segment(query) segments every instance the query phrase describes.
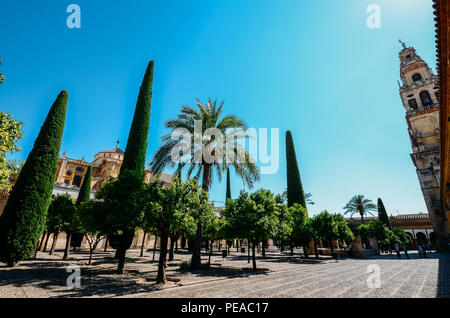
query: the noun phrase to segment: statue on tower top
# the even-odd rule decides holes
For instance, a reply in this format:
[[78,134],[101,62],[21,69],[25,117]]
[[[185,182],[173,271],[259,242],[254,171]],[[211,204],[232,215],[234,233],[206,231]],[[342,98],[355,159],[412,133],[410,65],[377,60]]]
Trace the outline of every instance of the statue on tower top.
[[398,40],[400,44],[401,43],[402,44],[402,48],[405,49],[407,48],[405,42],[401,41],[400,37]]

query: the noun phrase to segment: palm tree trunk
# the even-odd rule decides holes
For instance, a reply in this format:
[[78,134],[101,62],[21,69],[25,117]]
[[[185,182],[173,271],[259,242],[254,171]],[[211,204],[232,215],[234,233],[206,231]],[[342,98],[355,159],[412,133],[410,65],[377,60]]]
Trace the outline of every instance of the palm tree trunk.
[[361,217],[361,220],[362,224],[365,224],[364,219],[364,214],[362,213],[360,213]]

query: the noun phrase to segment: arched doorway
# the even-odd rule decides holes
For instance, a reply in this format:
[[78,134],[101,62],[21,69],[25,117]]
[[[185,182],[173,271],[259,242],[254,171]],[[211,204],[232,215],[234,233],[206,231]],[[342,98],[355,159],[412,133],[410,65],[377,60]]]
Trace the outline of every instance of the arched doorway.
[[417,245],[421,244],[425,246],[428,242],[428,241],[424,233],[423,232],[420,232],[416,233],[416,239]]
[[436,249],[436,236],[434,232],[431,232],[429,235],[432,249]]

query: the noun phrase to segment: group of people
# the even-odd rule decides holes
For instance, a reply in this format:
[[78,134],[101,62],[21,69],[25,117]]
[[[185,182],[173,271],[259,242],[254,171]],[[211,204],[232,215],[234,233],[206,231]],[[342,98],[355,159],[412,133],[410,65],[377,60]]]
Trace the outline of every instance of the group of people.
[[[416,245],[418,246],[417,247],[420,259],[421,258],[426,258],[427,256],[427,249],[431,255],[432,251],[432,248],[429,242],[425,246],[425,244],[420,243]],[[398,258],[401,258],[400,250],[402,249],[407,259],[409,259],[408,251],[406,243],[403,242],[402,245],[401,249],[399,243],[395,243],[394,247]]]

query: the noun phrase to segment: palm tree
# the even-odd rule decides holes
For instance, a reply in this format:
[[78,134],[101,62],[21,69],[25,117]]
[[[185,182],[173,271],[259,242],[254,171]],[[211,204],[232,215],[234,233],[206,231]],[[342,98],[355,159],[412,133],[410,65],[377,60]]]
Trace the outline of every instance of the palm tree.
[[311,198],[314,195],[310,192],[306,193],[305,192],[305,197],[307,205],[308,204],[313,205],[315,204]]
[[352,217],[354,213],[358,213],[360,214],[362,223],[364,223],[364,215],[369,214],[374,215],[370,212],[373,211],[377,210],[377,206],[369,199],[365,199],[364,195],[359,194],[361,195],[356,195],[348,202],[344,208],[345,211],[344,214],[350,213],[350,217]]
[[6,167],[10,172],[10,183],[13,184],[15,183],[17,179],[24,164],[24,161],[21,159],[17,160],[19,161],[13,160],[8,160],[6,163]]
[[[155,154],[150,164],[150,168],[152,172],[157,174],[167,167],[172,168],[176,167],[175,176],[180,177],[183,169],[187,167],[187,178],[190,178],[196,169],[194,177],[199,181],[202,176],[202,189],[208,192],[213,182],[215,173],[220,181],[222,178],[222,174],[232,165],[236,174],[242,179],[244,184],[251,188],[260,177],[259,169],[250,154],[237,142],[234,145],[234,153],[226,155],[233,156],[233,160],[217,160],[215,157],[214,161],[206,160],[204,156],[203,149],[209,147],[212,156],[218,153],[225,153],[224,149],[220,149],[218,144],[211,140],[204,140],[207,138],[202,138],[201,145],[195,145],[196,137],[194,136],[195,130],[195,122],[201,123],[201,131],[202,135],[208,129],[215,128],[219,130],[223,136],[227,136],[226,130],[234,128],[239,129],[246,129],[247,126],[244,121],[233,115],[222,116],[223,101],[218,105],[217,100],[213,101],[209,98],[204,105],[198,98],[195,103],[198,109],[187,106],[182,106],[181,112],[175,119],[167,121],[165,125],[172,131],[162,137],[162,144]],[[190,134],[190,144],[195,146],[191,147],[190,156],[195,159],[195,151],[199,151],[199,147],[201,146],[202,155],[200,159],[195,162],[192,160],[180,162],[174,162],[172,159],[172,151],[179,142],[179,140],[172,140],[172,132],[180,128],[187,130]],[[200,265],[200,246],[203,226],[200,221],[197,225],[197,232],[193,247],[193,252],[192,267],[195,268]],[[248,137],[243,133],[236,133],[235,136],[237,141],[246,139]],[[239,154],[243,160],[237,160]]]

